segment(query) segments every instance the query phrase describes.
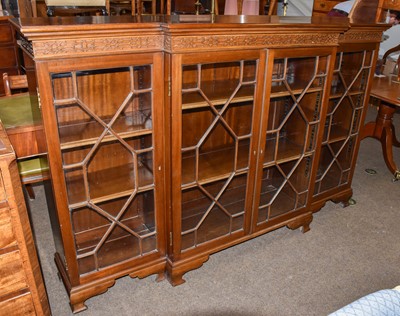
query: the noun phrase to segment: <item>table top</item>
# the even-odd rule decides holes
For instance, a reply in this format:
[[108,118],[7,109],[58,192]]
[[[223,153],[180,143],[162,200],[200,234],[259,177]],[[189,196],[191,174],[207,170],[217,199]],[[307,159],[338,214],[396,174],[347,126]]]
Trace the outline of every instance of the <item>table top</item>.
[[31,125],[35,125],[42,124],[41,113],[40,109],[36,106],[31,106],[31,97],[26,93],[3,97],[0,97],[0,118],[5,128],[19,127]]
[[374,77],[371,91],[370,96],[399,107],[400,107],[400,82],[394,81],[396,77],[392,76],[388,76],[384,77]]

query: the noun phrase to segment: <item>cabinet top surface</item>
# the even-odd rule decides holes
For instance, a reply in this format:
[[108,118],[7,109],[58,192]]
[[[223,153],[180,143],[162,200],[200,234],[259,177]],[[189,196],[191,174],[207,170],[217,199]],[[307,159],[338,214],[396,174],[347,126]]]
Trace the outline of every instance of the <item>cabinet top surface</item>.
[[[378,24],[352,21],[350,22],[348,18],[317,16],[294,16],[290,17],[286,16],[251,16],[239,15],[235,16],[229,15],[220,15],[212,17],[211,15],[148,15],[144,16],[100,16],[35,18],[13,19],[12,23],[19,28],[22,33],[29,38],[29,35],[34,36],[40,36],[61,33],[64,35],[83,31],[88,33],[97,32],[129,32],[133,33],[142,32],[167,31],[172,33],[176,32],[195,31],[221,32],[228,31],[232,34],[234,32],[250,32],[259,31],[272,33],[278,31],[301,32],[305,30],[336,32],[344,32],[352,26],[363,27],[372,27],[377,28]],[[387,29],[386,24],[382,24],[381,27]]]
[[41,32],[51,31],[54,32],[60,31],[91,30],[120,30],[124,29],[137,30],[155,30],[165,28],[172,30],[195,29],[229,29],[236,28],[245,30],[254,28],[265,29],[288,28],[293,29],[324,28],[334,30],[347,29],[350,21],[346,18],[316,17],[293,17],[271,16],[246,16],[242,15],[234,16],[216,16],[212,19],[210,15],[180,15],[173,16],[160,15],[148,16],[97,16],[75,17],[30,18],[22,19],[14,19],[13,23],[21,29],[22,33]]

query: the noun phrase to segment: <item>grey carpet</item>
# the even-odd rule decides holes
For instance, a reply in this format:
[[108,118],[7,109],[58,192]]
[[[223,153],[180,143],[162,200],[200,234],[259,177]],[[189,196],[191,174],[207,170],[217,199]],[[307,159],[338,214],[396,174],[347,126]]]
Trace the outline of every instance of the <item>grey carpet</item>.
[[[345,208],[330,202],[319,212],[315,214],[310,230],[307,234],[283,228],[213,255],[201,268],[189,272],[184,276],[187,282],[181,286],[173,287],[166,281],[157,283],[154,276],[141,279],[121,278],[105,293],[87,300],[88,310],[78,314],[83,316],[132,315],[192,315],[196,316],[217,315],[286,315],[325,315],[371,292],[400,285],[400,181],[393,184],[391,175],[384,163],[379,142],[372,139],[365,139],[361,144],[360,153],[353,182],[354,198],[357,204]],[[32,217],[38,249],[53,316],[72,315],[65,290],[59,280],[53,259],[54,245],[42,187],[38,185],[35,189],[38,196],[31,204]],[[375,108],[369,108],[368,118],[373,119],[376,112]],[[400,149],[395,149],[395,158],[400,166]],[[377,174],[371,175],[365,172],[366,168],[376,169]],[[400,126],[399,115],[396,115],[396,125]]]

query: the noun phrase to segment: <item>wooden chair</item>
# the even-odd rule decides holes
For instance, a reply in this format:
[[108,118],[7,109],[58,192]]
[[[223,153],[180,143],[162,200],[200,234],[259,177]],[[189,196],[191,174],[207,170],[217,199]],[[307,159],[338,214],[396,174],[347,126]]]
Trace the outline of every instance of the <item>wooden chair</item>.
[[[155,0],[133,0],[131,1],[132,9],[132,15],[152,14],[156,14],[157,12],[157,1]],[[145,8],[145,4],[146,2],[151,3],[151,12],[146,12]],[[160,5],[161,11],[163,10],[164,6],[164,0],[161,0],[161,4]]]
[[109,0],[45,0],[47,8],[47,16],[82,15],[107,15],[110,11],[110,7]]
[[[400,52],[400,44],[386,51],[383,56],[379,66],[380,68],[380,73],[386,73],[390,75],[390,76],[394,76],[396,77],[396,81],[400,81],[400,74],[399,70],[400,62],[400,55],[399,58],[398,56],[396,61],[389,66],[387,62],[389,56],[394,53]],[[389,67],[392,69],[387,69],[387,67]]]
[[12,94],[12,90],[23,90],[28,88],[27,76],[25,75],[14,75],[10,76],[6,73],[3,73],[3,81],[5,93],[6,96],[11,96]]
[[32,184],[42,182],[49,179],[49,170],[46,151],[45,139],[39,109],[34,116],[30,101],[30,96],[25,93],[12,94],[13,91],[20,91],[28,88],[27,75],[10,75],[3,73],[3,80],[6,96],[0,99],[0,117],[6,129],[7,133],[17,155],[17,162],[21,181],[30,199],[34,199],[35,195],[33,189]]
[[364,22],[366,23],[377,22],[379,16],[381,16],[382,7],[381,6],[383,0],[356,0],[353,5],[351,10],[348,16],[351,22],[363,23]]

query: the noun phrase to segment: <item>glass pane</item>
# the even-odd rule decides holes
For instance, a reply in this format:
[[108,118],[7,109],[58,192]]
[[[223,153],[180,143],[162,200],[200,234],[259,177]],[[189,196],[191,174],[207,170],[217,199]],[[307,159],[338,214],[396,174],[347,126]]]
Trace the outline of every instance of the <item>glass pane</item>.
[[152,96],[151,65],[130,67],[107,69],[101,69],[52,74],[53,91],[60,137],[63,148],[74,146],[78,143],[93,144],[99,136],[104,135],[109,138],[123,137],[152,130]]
[[256,61],[237,61],[208,64],[190,65],[183,66],[183,84],[182,95],[183,99],[182,126],[182,185],[198,181],[202,182],[219,177],[228,178],[231,174],[248,168],[250,145],[250,139],[252,135],[252,126],[256,71],[258,65]]
[[190,248],[219,237],[225,236],[235,231],[243,230],[247,179],[247,175],[241,175],[225,181],[219,181],[183,191],[182,198],[182,250]]
[[154,195],[152,190],[127,197],[94,204],[88,207],[80,208],[73,211],[71,216],[74,229],[75,244],[80,265],[79,266],[81,273],[85,273],[105,267],[121,261],[140,256],[146,253],[151,252],[156,250],[155,234],[154,201]]
[[125,260],[141,257],[157,250],[153,164],[154,160],[152,111],[153,107],[153,89],[152,66],[147,64],[120,68],[92,69],[51,74],[54,104],[58,127],[57,131],[61,145],[62,166],[64,173],[78,264],[80,274],[89,273]]
[[328,71],[328,56],[309,56],[311,57],[281,58],[274,60],[271,97],[268,104],[269,108],[265,142],[263,175],[261,185],[260,200],[258,208],[258,224],[265,223],[272,219],[304,207],[305,208],[310,184],[310,177],[320,121],[320,115],[322,107],[323,91]]
[[292,161],[280,164],[272,167],[264,168],[261,185],[261,191],[258,216],[258,223],[265,222],[273,218],[306,206],[311,167],[310,163],[311,159],[309,156],[299,161]]
[[314,192],[315,195],[319,194],[331,189],[335,189],[340,185],[348,183],[350,166],[353,158],[356,141],[358,135],[362,124],[361,119],[364,110],[365,94],[365,89],[372,65],[372,51],[360,51],[356,52],[342,52],[337,54],[333,81],[332,85],[327,118],[324,131],[323,146],[319,163],[317,180]]

